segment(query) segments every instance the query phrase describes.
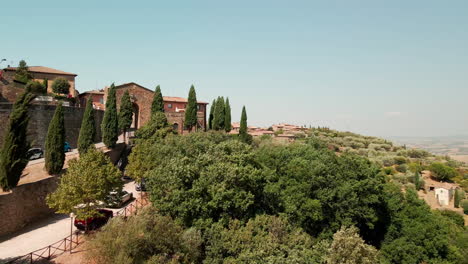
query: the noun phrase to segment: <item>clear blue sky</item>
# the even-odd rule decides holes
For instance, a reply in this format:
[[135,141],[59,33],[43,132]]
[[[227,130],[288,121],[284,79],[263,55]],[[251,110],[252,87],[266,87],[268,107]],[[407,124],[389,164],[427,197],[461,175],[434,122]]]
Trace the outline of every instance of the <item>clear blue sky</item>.
[[81,92],[103,87],[113,82],[117,84],[133,81],[152,89],[160,83],[164,95],[186,96],[191,83],[195,85],[198,98],[209,102],[218,95],[228,96],[232,104],[234,121],[239,119],[242,105],[246,105],[250,124],[264,126],[274,123],[287,122],[302,125],[324,126],[377,136],[431,136],[468,134],[468,1],[405,0],[279,1],[196,1],[3,1],[0,5],[0,57],[16,65],[20,59],[25,59],[29,65],[42,65],[78,74],[77,89]]

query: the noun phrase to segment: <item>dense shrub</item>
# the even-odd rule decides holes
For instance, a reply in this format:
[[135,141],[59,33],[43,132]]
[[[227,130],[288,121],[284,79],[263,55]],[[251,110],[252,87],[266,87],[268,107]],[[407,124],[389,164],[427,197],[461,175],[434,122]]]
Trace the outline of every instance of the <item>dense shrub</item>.
[[285,219],[281,217],[260,215],[248,221],[245,225],[239,220],[231,220],[227,228],[218,223],[213,225],[206,233],[207,244],[206,247],[206,258],[204,263],[208,264],[215,263],[285,263],[296,264],[318,263],[325,259],[325,251],[318,248],[314,248],[314,243],[310,236],[299,228],[293,226]]
[[407,163],[407,161],[405,157],[400,156],[396,156],[395,158],[394,156],[394,161],[396,165],[401,165]]
[[398,172],[405,173],[407,172],[407,165],[405,164],[400,164],[402,165],[397,165],[395,168]]
[[468,214],[468,200],[464,199],[466,200],[462,200],[460,203],[461,207],[462,207],[465,214]]
[[201,233],[193,228],[185,229],[176,223],[169,217],[159,215],[155,210],[150,207],[145,209],[136,216],[129,217],[127,221],[122,218],[114,218],[105,226],[101,232],[96,233],[95,238],[90,241],[90,246],[93,250],[86,251],[87,259],[92,263],[100,264],[113,263],[117,264],[138,263],[169,263],[173,264],[180,263],[199,263],[201,256],[201,248],[202,242]]
[[464,227],[464,219],[462,215],[456,212],[448,210],[443,210],[439,212],[442,216],[446,217],[451,221],[457,225],[461,227]]
[[450,180],[458,174],[456,170],[453,168],[441,163],[434,163],[429,166],[429,170],[431,171],[433,177],[438,180],[441,181],[446,181]]

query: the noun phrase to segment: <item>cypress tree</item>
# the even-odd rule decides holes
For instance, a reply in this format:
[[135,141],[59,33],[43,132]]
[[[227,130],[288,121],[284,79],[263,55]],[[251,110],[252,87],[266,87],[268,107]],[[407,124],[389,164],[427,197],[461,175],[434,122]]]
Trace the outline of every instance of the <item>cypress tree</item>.
[[192,85],[189,92],[188,101],[185,111],[185,125],[188,129],[190,132],[195,125],[196,128],[197,122],[197,102],[195,89],[193,85]]
[[132,121],[133,113],[133,108],[132,104],[128,90],[127,89],[121,99],[120,107],[118,124],[121,131],[123,131],[124,137],[124,141],[126,138],[126,132],[131,125],[133,120]]
[[92,97],[88,97],[87,103],[85,111],[83,117],[79,135],[78,144],[78,150],[81,155],[87,152],[89,149],[94,147],[94,140],[96,131],[95,128],[94,112],[92,102]]
[[220,116],[219,109],[218,105],[220,97],[218,95],[218,97],[214,102],[214,108],[212,124],[212,129],[217,131],[217,130],[221,129],[219,127],[219,120]]
[[153,98],[151,109],[151,116],[155,116],[153,115],[157,112],[164,112],[164,104],[163,97],[161,91],[160,86],[159,84],[156,88]]
[[416,171],[414,175],[414,182],[416,190],[419,190],[421,187],[421,181],[419,172]]
[[21,82],[26,83],[30,80],[34,79],[28,69],[27,63],[23,60],[22,59],[19,63],[18,67],[16,68],[15,79],[16,80]]
[[28,105],[34,97],[31,93],[24,92],[17,100],[13,106],[12,112],[11,112],[5,133],[3,145],[0,151],[0,187],[6,191],[11,189],[17,186],[23,170],[26,166],[28,162],[27,152],[30,147],[30,144],[27,140],[26,133],[27,135],[27,128],[29,120],[28,109]]
[[60,173],[63,167],[65,159],[64,145],[65,143],[65,134],[64,115],[61,101],[57,106],[53,117],[49,125],[47,136],[45,144],[45,165],[46,171],[50,174],[56,174]]
[[243,106],[242,111],[240,123],[239,134],[240,136],[243,135],[247,134],[247,116],[245,106]]
[[231,109],[230,105],[229,100],[230,99],[226,98],[225,107],[224,116],[225,114],[224,124],[224,128],[226,132],[230,132],[232,128],[231,125]]
[[214,110],[213,129],[216,130],[224,130],[225,115],[224,112],[225,112],[224,99],[223,97],[218,97],[216,101],[215,112]]
[[118,139],[118,119],[116,103],[116,89],[113,83],[109,89],[108,97],[106,103],[106,107],[103,119],[101,126],[102,134],[102,139],[105,145],[109,148],[114,148]]
[[241,117],[239,133],[239,136],[240,140],[248,144],[250,144],[252,141],[252,136],[248,134],[247,129],[247,116],[245,106],[243,106]]
[[216,104],[216,100],[214,98],[210,109],[210,111],[208,123],[208,127],[209,129],[213,129],[213,125],[214,113]]

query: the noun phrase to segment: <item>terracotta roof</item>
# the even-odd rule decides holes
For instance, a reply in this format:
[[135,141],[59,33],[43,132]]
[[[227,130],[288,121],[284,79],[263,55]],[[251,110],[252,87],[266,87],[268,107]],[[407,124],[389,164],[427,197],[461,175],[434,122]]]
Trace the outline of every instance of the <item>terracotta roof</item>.
[[[77,76],[77,74],[66,72],[59,70],[47,67],[41,66],[28,66],[28,70],[29,72],[44,73],[55,74],[62,75],[66,75]],[[8,67],[3,70],[10,71],[16,71],[17,67]]]
[[[187,98],[177,97],[167,96],[163,96],[163,101],[168,102],[178,102],[187,103],[188,101],[188,99]],[[197,103],[202,104],[208,104],[208,103],[200,101],[197,101]]]

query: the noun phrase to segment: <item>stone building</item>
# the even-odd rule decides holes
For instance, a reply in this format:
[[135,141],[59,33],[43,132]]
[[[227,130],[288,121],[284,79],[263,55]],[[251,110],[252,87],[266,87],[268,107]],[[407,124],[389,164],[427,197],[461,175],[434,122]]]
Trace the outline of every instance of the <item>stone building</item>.
[[[138,129],[149,121],[151,116],[151,107],[154,91],[133,82],[127,83],[116,86],[116,90],[117,106],[120,107],[120,100],[124,93],[128,90],[133,104],[134,114],[132,128]],[[168,123],[172,125],[175,130],[182,134],[184,130],[185,109],[188,102],[187,98],[163,96],[164,108]],[[198,129],[206,130],[206,112],[208,103],[204,102],[198,101],[197,107],[198,109],[197,113],[198,117]],[[108,86],[104,90],[104,97],[103,104],[107,100]],[[93,98],[97,95],[95,92]],[[82,96],[80,94],[80,101]],[[84,98],[87,95],[83,95]]]
[[79,94],[79,103],[80,107],[86,107],[86,104],[89,97],[91,97],[92,98],[93,108],[99,110],[103,110],[105,109],[104,98],[104,90],[92,90],[94,91],[90,91],[84,92]]
[[[47,67],[41,66],[28,66],[28,70],[33,77],[33,79],[38,81],[42,83],[46,78],[48,83],[48,87],[47,92],[52,94],[52,84],[54,80],[60,77],[66,79],[70,85],[69,96],[73,97],[77,97],[78,93],[75,87],[75,78],[77,74],[66,72],[59,70]],[[3,69],[1,74],[3,79],[7,80],[12,79],[11,77],[15,75],[17,67],[10,67]]]

